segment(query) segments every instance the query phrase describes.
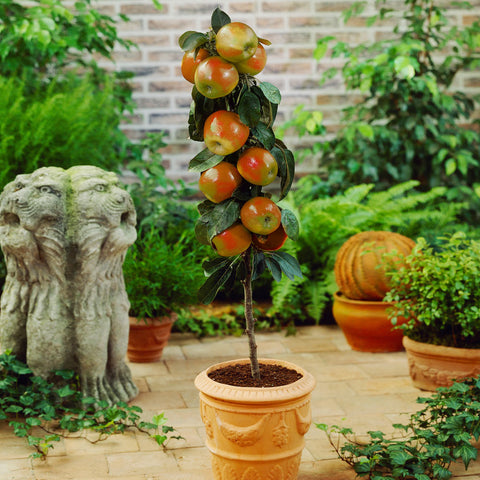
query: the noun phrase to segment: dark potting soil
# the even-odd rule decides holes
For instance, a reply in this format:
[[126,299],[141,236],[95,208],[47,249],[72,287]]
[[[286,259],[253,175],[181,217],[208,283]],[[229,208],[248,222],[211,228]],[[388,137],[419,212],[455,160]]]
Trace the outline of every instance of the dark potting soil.
[[302,374],[292,369],[280,365],[272,364],[260,364],[260,380],[256,380],[252,377],[250,363],[245,364],[233,364],[214,370],[208,374],[209,378],[219,383],[235,386],[246,387],[259,387],[261,388],[281,386],[290,384],[302,378]]

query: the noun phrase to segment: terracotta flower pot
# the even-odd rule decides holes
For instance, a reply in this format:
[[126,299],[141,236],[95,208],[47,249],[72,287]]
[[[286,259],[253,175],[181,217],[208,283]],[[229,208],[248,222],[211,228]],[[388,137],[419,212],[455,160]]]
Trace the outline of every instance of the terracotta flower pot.
[[450,386],[454,379],[459,380],[471,377],[477,377],[480,373],[480,349],[470,349],[442,346],[418,342],[411,339],[405,336],[403,339],[403,344],[406,350],[410,373],[414,386],[423,390],[433,391],[442,386]]
[[285,361],[266,359],[259,360],[261,364],[270,363],[279,364],[297,371],[304,376],[290,385],[269,388],[241,387],[231,386],[216,382],[208,377],[208,373],[229,364],[248,363],[249,359],[241,359],[214,365],[199,374],[195,380],[195,385],[200,392],[200,411],[206,430],[206,444],[212,455],[212,466],[215,480],[241,480],[250,479],[273,480],[296,480],[304,444],[304,436],[311,424],[310,394],[315,386],[315,381],[312,375],[297,366]]
[[387,314],[387,309],[393,305],[393,303],[378,301],[356,300],[352,300],[338,293],[334,294],[333,315],[335,319],[345,336],[347,341],[353,350],[369,352],[390,352],[403,350],[402,342],[403,332],[394,328]]
[[173,324],[177,318],[177,314],[173,313],[171,315],[163,317],[151,319],[138,319],[134,317],[130,317],[130,327],[127,354],[129,361],[136,363],[149,363],[157,361],[160,359],[164,348],[168,342]]

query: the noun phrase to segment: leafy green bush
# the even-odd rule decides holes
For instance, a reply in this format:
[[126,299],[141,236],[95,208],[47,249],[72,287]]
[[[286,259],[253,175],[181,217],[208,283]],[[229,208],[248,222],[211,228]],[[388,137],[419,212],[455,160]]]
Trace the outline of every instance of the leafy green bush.
[[394,267],[390,273],[391,289],[384,298],[388,301],[396,302],[390,314],[395,324],[399,315],[411,320],[400,327],[408,337],[421,342],[464,348],[480,348],[480,242],[467,238],[463,232],[458,232],[444,240],[436,250],[423,238],[419,238],[416,246],[410,255],[405,258],[405,266],[397,271]]
[[397,232],[414,239],[421,235],[434,239],[439,235],[457,228],[456,217],[467,205],[463,203],[445,202],[447,188],[438,187],[426,192],[417,192],[413,189],[418,186],[418,182],[412,181],[401,184],[382,192],[373,192],[374,185],[362,184],[348,189],[344,194],[312,200],[310,193],[319,177],[306,177],[298,182],[298,190],[290,194],[285,201],[289,209],[295,212],[302,226],[298,240],[295,244],[287,242],[286,247],[287,251],[296,256],[303,268],[304,278],[292,281],[285,278],[272,287],[273,314],[279,315],[303,305],[305,314],[319,323],[337,288],[334,280],[333,269],[336,254],[340,246],[353,234],[367,230],[388,230]]
[[[417,402],[426,405],[420,411],[411,415],[409,423],[394,425],[397,434],[389,438],[381,431],[369,431],[370,441],[362,443],[348,440],[353,433],[351,429],[321,424],[315,426],[326,432],[330,442],[342,460],[351,465],[359,477],[366,477],[371,480],[391,479],[418,480],[448,480],[453,476],[449,466],[461,460],[466,468],[478,455],[477,448],[471,443],[480,439],[480,417],[479,413],[480,377],[456,383],[447,388],[439,388],[433,396],[428,398],[418,398]],[[340,446],[341,438],[346,438],[347,442]]]
[[45,88],[37,88],[33,91],[28,84],[15,77],[8,79],[0,76],[0,135],[2,140],[0,144],[0,190],[18,174],[31,172],[40,167],[51,165],[67,168],[73,165],[84,164],[92,164],[108,170],[116,168],[120,160],[117,144],[123,142],[123,136],[119,130],[120,120],[111,82],[105,84],[103,89],[96,88],[87,76],[81,82],[72,77],[59,84],[54,80]]
[[[67,8],[61,0],[34,0],[27,6],[14,0],[1,0],[0,5],[0,59],[0,75],[7,77],[25,77],[30,85],[45,84],[54,79],[61,79],[66,72],[75,69],[79,73],[92,73],[98,86],[107,78],[114,79],[116,86],[116,96],[125,104],[129,104],[131,97],[131,89],[124,81],[132,76],[130,72],[114,72],[98,66],[97,57],[112,61],[114,49],[119,46],[128,50],[135,47],[134,43],[118,36],[116,20],[91,7],[91,0],[76,0],[73,8]],[[120,19],[125,21],[129,19],[124,15],[120,15]]]
[[197,252],[191,249],[184,235],[178,238],[176,243],[168,244],[155,228],[140,232],[137,240],[127,253],[123,266],[127,294],[130,301],[130,315],[139,318],[151,318],[165,315],[172,311],[178,311],[179,308],[196,302],[197,291],[204,278],[201,262],[196,258]]
[[[461,91],[453,89],[456,76],[461,70],[477,68],[480,63],[480,24],[478,20],[462,27],[452,26],[448,10],[433,0],[404,0],[404,6],[392,11],[385,0],[379,0],[379,14],[367,20],[367,25],[386,18],[397,19],[393,38],[373,43],[350,46],[343,42],[336,42],[334,37],[326,37],[319,40],[314,56],[319,61],[330,47],[333,59],[342,58],[344,62],[341,71],[347,90],[365,95],[363,101],[344,109],[343,127],[332,140],[315,144],[312,150],[321,154],[320,164],[327,167],[327,183],[335,192],[359,183],[375,183],[378,190],[412,179],[418,180],[423,191],[441,185],[455,187],[447,193],[451,199],[465,198],[477,202],[480,195],[480,172],[479,137],[474,128],[465,128],[465,124],[478,122],[472,120],[472,114],[480,99],[479,95],[469,96]],[[299,133],[325,134],[320,113],[301,110],[289,125],[296,126]],[[360,13],[367,2],[356,2],[345,14],[347,19],[354,13]],[[336,67],[326,71],[323,80],[338,74]],[[471,8],[469,2],[456,2],[455,8]],[[476,215],[478,207],[472,206],[472,214]]]
[[140,421],[141,408],[135,405],[129,406],[124,403],[116,405],[107,405],[105,401],[97,403],[94,398],[82,396],[78,380],[73,371],[58,371],[55,375],[55,383],[48,382],[40,377],[34,376],[28,366],[7,352],[0,355],[0,421],[8,421],[17,436],[26,438],[26,442],[36,450],[31,456],[44,459],[57,441],[71,433],[86,429],[96,433],[98,438],[90,441],[94,443],[104,440],[113,434],[122,433],[129,428],[134,428],[150,436],[158,445],[163,446],[169,437],[176,438],[181,437],[171,435],[175,428],[166,425],[166,419],[163,413],[154,416],[151,422]]

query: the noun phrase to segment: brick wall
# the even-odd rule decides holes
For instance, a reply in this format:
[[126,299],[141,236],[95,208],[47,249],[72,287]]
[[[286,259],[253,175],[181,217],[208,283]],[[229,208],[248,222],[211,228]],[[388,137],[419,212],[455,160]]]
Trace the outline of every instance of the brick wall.
[[[113,16],[122,13],[130,16],[130,22],[118,25],[121,35],[137,43],[141,49],[129,52],[118,52],[116,57],[118,68],[135,71],[135,99],[138,107],[129,124],[124,127],[131,139],[138,139],[147,131],[165,131],[167,145],[163,152],[168,174],[173,178],[196,179],[197,175],[187,174],[188,161],[203,148],[203,144],[188,140],[186,126],[190,102],[191,85],[184,80],[180,73],[181,51],[177,43],[178,36],[186,30],[208,31],[212,11],[219,5],[235,21],[241,21],[251,25],[259,36],[269,39],[273,43],[268,49],[268,64],[258,78],[272,83],[280,88],[283,97],[276,125],[289,118],[297,105],[302,104],[323,111],[325,123],[332,132],[337,127],[341,108],[353,99],[345,94],[340,78],[333,79],[320,88],[318,82],[322,71],[334,65],[328,56],[318,65],[311,56],[318,38],[329,34],[350,43],[370,42],[392,34],[392,21],[386,21],[374,28],[366,28],[363,19],[351,19],[347,25],[343,24],[341,12],[353,2],[345,0],[226,0],[220,2],[206,0],[161,0],[163,10],[155,9],[151,0],[96,0],[96,7]],[[480,80],[478,72],[468,72],[459,78],[457,87],[472,93],[480,93]],[[480,15],[480,0],[473,0],[474,10],[467,12],[451,10],[451,19],[461,25],[472,21]],[[315,171],[318,167],[314,159],[303,161],[296,169],[300,172]],[[287,143],[292,150],[302,145],[298,138],[287,138]],[[388,6],[402,8],[404,4],[402,0],[387,0]],[[365,16],[374,13],[374,0],[369,0]]]

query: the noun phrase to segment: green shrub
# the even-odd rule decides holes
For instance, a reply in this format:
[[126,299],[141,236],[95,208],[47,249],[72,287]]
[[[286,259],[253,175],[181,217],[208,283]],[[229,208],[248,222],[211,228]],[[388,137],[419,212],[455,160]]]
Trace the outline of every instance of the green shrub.
[[[441,185],[453,187],[447,194],[452,199],[463,199],[479,202],[480,190],[480,173],[479,136],[474,127],[466,128],[465,124],[478,122],[471,119],[480,98],[479,94],[470,96],[454,88],[454,81],[459,71],[477,68],[480,63],[480,21],[460,27],[450,25],[451,18],[448,11],[433,0],[404,0],[404,5],[393,11],[385,0],[380,0],[378,14],[367,21],[369,25],[378,20],[393,18],[397,20],[393,38],[373,43],[350,46],[331,37],[320,38],[314,53],[315,58],[320,61],[330,48],[334,59],[342,58],[344,62],[341,71],[347,91],[363,94],[363,99],[343,111],[343,127],[333,139],[315,144],[311,151],[320,155],[320,164],[326,168],[327,189],[338,191],[359,183],[375,183],[378,190],[412,179],[418,180],[423,191]],[[325,134],[320,112],[301,110],[289,125],[296,126],[299,133]],[[366,2],[356,2],[345,14],[346,20],[353,14],[361,13]],[[323,80],[330,78],[339,73],[335,67],[326,71]],[[455,8],[472,8],[468,2],[457,2]],[[472,223],[479,210],[476,204],[471,207]]]
[[394,231],[414,239],[421,235],[433,240],[438,236],[459,227],[455,217],[468,205],[464,203],[445,202],[447,188],[438,187],[427,192],[417,192],[413,189],[418,186],[418,182],[412,181],[401,184],[382,192],[373,192],[374,185],[362,184],[351,188],[339,195],[311,200],[310,192],[318,177],[306,177],[298,182],[298,190],[290,194],[284,203],[297,214],[301,227],[299,238],[295,244],[288,241],[285,248],[298,259],[303,268],[304,278],[292,281],[284,278],[272,287],[273,313],[281,316],[286,310],[303,306],[305,315],[319,322],[337,287],[334,279],[333,268],[336,254],[340,246],[353,234],[367,230],[385,230]]
[[85,164],[95,165],[108,170],[117,168],[120,159],[117,144],[123,142],[123,136],[119,130],[119,116],[111,82],[106,84],[102,91],[95,87],[87,76],[81,82],[72,77],[60,84],[54,80],[45,88],[39,88],[29,92],[29,87],[25,82],[15,78],[7,79],[0,76],[0,136],[2,140],[0,144],[0,188],[21,173],[29,173],[40,167],[49,165],[67,168],[74,165]]
[[405,260],[405,267],[399,270],[393,269],[390,274],[391,289],[385,297],[386,301],[396,302],[390,314],[395,324],[400,316],[411,320],[400,327],[407,336],[417,341],[446,346],[466,348],[480,348],[480,242],[467,238],[463,232],[459,232],[447,238],[435,249],[423,238],[419,238],[416,246],[412,252]]

